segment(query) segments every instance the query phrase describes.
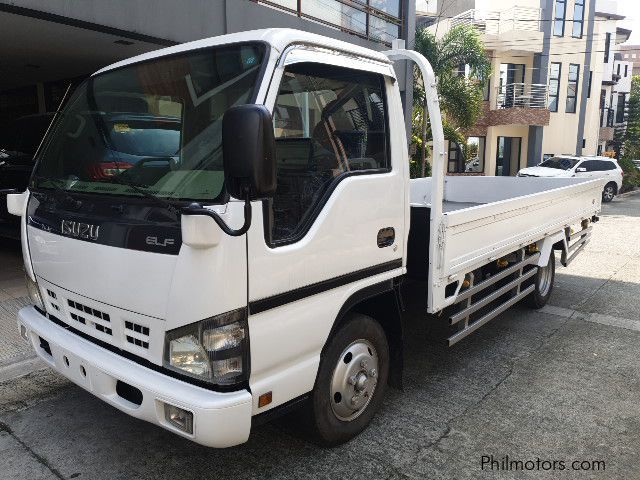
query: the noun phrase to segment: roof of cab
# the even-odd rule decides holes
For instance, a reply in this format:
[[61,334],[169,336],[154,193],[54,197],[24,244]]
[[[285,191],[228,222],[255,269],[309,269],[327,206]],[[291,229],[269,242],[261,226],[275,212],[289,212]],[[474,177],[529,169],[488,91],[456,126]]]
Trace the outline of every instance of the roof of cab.
[[383,53],[353,44],[328,37],[294,29],[276,28],[269,28],[217,36],[181,44],[145,53],[110,65],[94,73],[95,75],[124,66],[174,54],[220,45],[254,41],[267,43],[281,53],[291,44],[310,44],[336,50],[340,50],[354,55],[364,57],[384,63],[392,63]]

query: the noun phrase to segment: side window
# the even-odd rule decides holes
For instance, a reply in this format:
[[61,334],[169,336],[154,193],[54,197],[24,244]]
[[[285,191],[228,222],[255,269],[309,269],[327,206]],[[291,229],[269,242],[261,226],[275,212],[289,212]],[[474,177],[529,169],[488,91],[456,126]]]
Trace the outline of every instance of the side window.
[[267,238],[272,243],[288,243],[302,236],[310,226],[333,186],[348,174],[353,172],[373,174],[389,170],[388,141],[384,76],[376,74],[312,63],[302,63],[289,66],[283,76],[274,109],[278,188],[272,201],[268,204],[271,210],[267,218]]
[[579,167],[585,168],[587,172],[591,172],[598,171],[598,168],[597,161],[589,160],[591,161],[585,161],[580,164]]
[[600,161],[599,162],[599,171],[608,171],[615,170],[616,168],[615,164],[611,161],[606,160],[602,160]]

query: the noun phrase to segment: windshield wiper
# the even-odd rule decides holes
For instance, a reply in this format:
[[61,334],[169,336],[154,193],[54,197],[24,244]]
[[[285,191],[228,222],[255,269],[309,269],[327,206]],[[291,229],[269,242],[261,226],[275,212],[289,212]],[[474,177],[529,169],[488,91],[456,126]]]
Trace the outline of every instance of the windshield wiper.
[[[149,188],[149,185],[140,184],[129,181],[122,177],[122,173],[117,177],[111,177],[106,181],[109,183],[126,186],[148,199],[149,199],[162,206],[172,213],[177,217],[181,212],[181,207],[169,201],[156,196],[144,190],[144,188]],[[119,168],[117,164],[116,162],[116,168]]]
[[66,201],[72,203],[76,208],[80,208],[82,206],[82,202],[73,198],[69,193],[69,191],[60,184],[57,179],[41,176],[36,175],[32,178],[37,182],[48,182],[52,186],[55,191],[63,196]]

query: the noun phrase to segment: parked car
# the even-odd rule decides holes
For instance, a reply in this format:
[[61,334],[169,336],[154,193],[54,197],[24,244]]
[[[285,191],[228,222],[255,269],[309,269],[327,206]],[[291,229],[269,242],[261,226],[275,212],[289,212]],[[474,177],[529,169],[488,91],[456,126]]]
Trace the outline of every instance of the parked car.
[[544,161],[537,166],[525,168],[519,171],[518,177],[573,177],[596,178],[610,178],[610,180],[604,187],[602,198],[604,202],[610,202],[618,193],[622,187],[623,175],[623,171],[616,160],[607,157],[599,156],[588,156],[582,157],[561,155],[563,156],[555,156]]
[[[53,117],[54,113],[45,113],[21,117],[5,128],[0,139],[0,190],[15,189],[22,191],[26,189],[34,164],[34,155]],[[18,227],[19,223],[16,217],[8,214],[6,206],[6,194],[0,194],[0,236],[13,237],[17,238],[19,234]]]

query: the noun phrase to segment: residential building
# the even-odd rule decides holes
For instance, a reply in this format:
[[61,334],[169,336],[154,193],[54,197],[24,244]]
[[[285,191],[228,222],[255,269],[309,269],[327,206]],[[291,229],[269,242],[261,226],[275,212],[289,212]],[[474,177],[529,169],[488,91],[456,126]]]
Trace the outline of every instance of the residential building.
[[598,154],[601,154],[609,149],[610,143],[613,140],[617,130],[621,133],[626,127],[626,108],[629,98],[631,90],[633,63],[629,61],[625,61],[623,54],[617,52],[613,54],[613,61],[610,69],[606,69],[602,84],[600,95],[600,122],[598,150]]
[[640,45],[625,45],[620,46],[620,51],[623,60],[631,62],[633,65],[633,70],[632,75],[640,75]]
[[462,158],[462,150],[455,145],[450,146],[447,170],[451,173],[472,173],[488,175],[515,175],[521,168],[538,164],[546,157],[559,154],[596,155],[600,142],[600,100],[598,89],[605,78],[614,81],[614,47],[628,38],[628,31],[617,28],[616,22],[624,17],[617,14],[617,2],[612,0],[440,0],[436,13],[438,20],[430,29],[440,35],[457,25],[472,25],[480,31],[492,63],[492,73],[486,90],[484,114],[476,126],[467,132],[471,151],[478,152],[471,158]]
[[[23,115],[55,110],[69,84],[76,82],[104,66],[122,59],[170,45],[233,32],[271,27],[285,27],[305,30],[379,50],[388,49],[393,39],[404,39],[409,47],[413,44],[415,25],[415,0],[264,0],[138,0],[134,2],[127,0],[50,0],[0,0],[0,125]],[[405,90],[406,78],[412,79],[406,68],[399,75],[400,89]],[[411,87],[405,93],[405,100],[411,106]]]

